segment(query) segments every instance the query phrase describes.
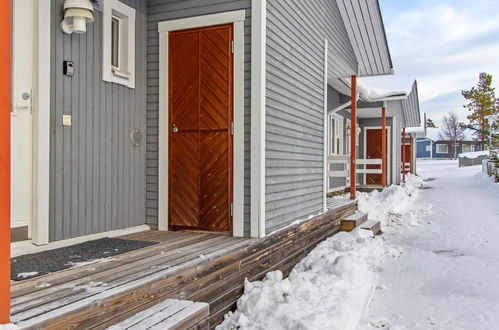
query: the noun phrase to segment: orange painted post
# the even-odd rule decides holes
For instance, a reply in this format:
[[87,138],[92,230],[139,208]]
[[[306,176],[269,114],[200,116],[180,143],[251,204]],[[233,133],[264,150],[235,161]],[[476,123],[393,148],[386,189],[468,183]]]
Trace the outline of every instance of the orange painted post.
[[0,4],[0,97],[0,324],[6,324],[10,322],[10,118],[11,96],[11,68],[10,64],[11,44],[11,9],[10,7],[11,1],[1,1]]
[[387,143],[386,126],[386,111],[385,107],[382,107],[382,133],[381,137],[382,149],[381,147],[382,153],[382,187],[386,187],[387,183],[387,152],[386,147]]
[[405,165],[406,161],[406,141],[405,126],[402,131],[402,180],[405,181],[405,175],[406,169]]
[[350,146],[350,199],[354,200],[356,197],[356,117],[357,103],[356,105],[357,97],[357,87],[356,78],[357,78],[354,74],[351,78],[351,130],[350,139],[351,137]]
[[410,149],[411,153],[410,158],[410,173],[413,174],[414,174],[414,167],[413,160],[414,162],[413,155],[414,148],[413,141],[413,137],[414,136],[410,135]]

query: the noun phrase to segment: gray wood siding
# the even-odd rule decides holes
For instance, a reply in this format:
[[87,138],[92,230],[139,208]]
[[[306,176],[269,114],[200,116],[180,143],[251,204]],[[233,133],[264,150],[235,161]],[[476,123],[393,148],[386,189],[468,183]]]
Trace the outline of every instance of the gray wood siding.
[[[51,241],[144,224],[145,218],[145,143],[135,148],[130,145],[130,131],[138,128],[145,134],[145,105],[146,90],[145,85],[146,13],[145,0],[122,0],[136,9],[136,89],[130,89],[125,86],[104,82],[102,78],[102,17],[100,12],[94,12],[95,22],[87,25],[87,33],[67,35],[61,31],[59,24],[62,19],[62,7],[65,0],[54,0],[52,4],[51,51],[52,55],[51,92],[51,107],[50,234]],[[75,65],[74,77],[63,76],[63,60],[72,60]],[[72,115],[72,127],[62,126],[62,114]]]
[[324,73],[324,39],[328,38],[328,73],[332,76],[346,76],[345,69],[352,70],[357,66],[354,54],[335,1],[324,0],[310,1],[291,1],[267,0],[267,11],[266,63],[267,67],[266,86],[266,232],[269,233],[294,221],[322,211],[323,193]]
[[146,163],[147,199],[146,215],[147,223],[155,227],[158,222],[158,171],[159,151],[158,147],[159,135],[159,92],[158,88],[159,82],[158,59],[159,45],[159,33],[157,32],[158,22],[169,20],[217,13],[244,9],[246,10],[245,29],[244,59],[245,63],[244,102],[245,140],[244,144],[245,152],[244,169],[245,173],[244,188],[244,230],[247,237],[250,233],[250,117],[251,37],[251,0],[147,0],[148,19],[147,32],[147,159]]

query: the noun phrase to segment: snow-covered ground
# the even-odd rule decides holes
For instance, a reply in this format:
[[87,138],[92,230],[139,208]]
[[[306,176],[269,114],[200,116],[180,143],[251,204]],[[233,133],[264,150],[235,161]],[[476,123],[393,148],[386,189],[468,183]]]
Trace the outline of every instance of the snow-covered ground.
[[371,219],[381,220],[384,234],[380,237],[373,237],[365,231],[356,230],[351,233],[340,233],[323,242],[296,266],[288,278],[283,280],[281,272],[270,272],[265,280],[246,284],[245,293],[238,302],[238,311],[227,314],[225,322],[217,329],[385,329],[389,330],[416,329],[499,329],[499,185],[495,184],[480,171],[480,166],[459,168],[456,161],[419,161],[420,177],[408,176],[407,183],[400,186],[392,186],[380,193],[359,193],[359,209],[369,212]]
[[388,259],[383,263],[380,272],[376,274],[377,288],[368,313],[357,329],[456,329],[499,329],[499,184],[495,184],[480,172],[481,166],[458,168],[457,161],[418,161],[417,168],[422,176],[431,179],[425,183],[426,189],[422,190],[416,204],[422,206],[433,203],[433,212],[423,217],[423,224],[414,228],[385,228],[384,240],[386,250],[400,250],[400,257]]

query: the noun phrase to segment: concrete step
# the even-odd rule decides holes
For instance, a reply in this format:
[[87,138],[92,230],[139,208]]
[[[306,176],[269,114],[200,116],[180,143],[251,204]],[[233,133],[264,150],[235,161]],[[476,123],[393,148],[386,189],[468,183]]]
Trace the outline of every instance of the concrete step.
[[341,222],[341,227],[342,231],[350,232],[351,231],[362,224],[367,221],[368,214],[358,211],[356,211],[356,212],[344,218]]
[[381,233],[381,226],[380,221],[374,220],[370,220],[360,225],[361,229],[368,230],[372,231],[374,235]]

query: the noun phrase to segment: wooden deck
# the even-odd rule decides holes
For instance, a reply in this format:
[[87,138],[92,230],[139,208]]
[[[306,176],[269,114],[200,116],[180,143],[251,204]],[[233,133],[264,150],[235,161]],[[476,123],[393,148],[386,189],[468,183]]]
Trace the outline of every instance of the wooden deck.
[[237,300],[243,292],[244,278],[252,281],[262,279],[267,272],[280,269],[286,275],[299,260],[321,241],[339,231],[341,219],[356,211],[356,203],[346,200],[338,202],[324,215],[303,223],[286,228],[272,235],[259,240],[210,234],[178,232],[161,232],[151,231],[125,236],[128,239],[155,241],[159,244],[117,256],[105,261],[67,270],[12,284],[11,318],[20,328],[39,329],[102,329],[122,321],[167,299],[184,299],[196,302],[207,302],[210,306],[210,315],[207,321],[211,328],[223,320],[224,313],[235,308]]

